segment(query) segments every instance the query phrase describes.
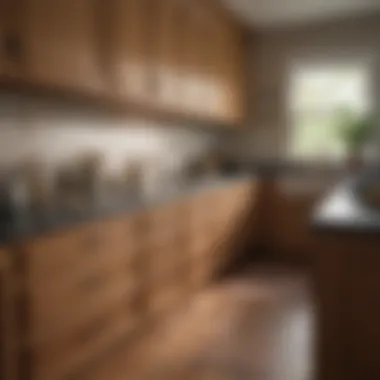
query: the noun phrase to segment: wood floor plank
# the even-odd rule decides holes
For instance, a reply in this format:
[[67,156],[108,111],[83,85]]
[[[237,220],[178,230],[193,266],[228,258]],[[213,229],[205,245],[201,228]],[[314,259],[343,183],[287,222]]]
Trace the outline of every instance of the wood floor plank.
[[106,380],[162,380],[246,380],[313,380],[314,313],[307,277],[289,272],[273,272],[262,270],[256,270],[218,284],[202,292],[185,308],[171,317],[151,336],[139,344],[133,352],[128,354],[128,358],[120,356],[118,364],[113,365],[113,379],[108,376]]

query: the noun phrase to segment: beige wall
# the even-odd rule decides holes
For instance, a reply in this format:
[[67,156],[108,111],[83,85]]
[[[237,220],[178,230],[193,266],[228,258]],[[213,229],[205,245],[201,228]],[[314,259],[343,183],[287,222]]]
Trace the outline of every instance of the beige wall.
[[368,58],[373,61],[373,90],[375,102],[380,110],[380,14],[360,18],[316,25],[305,25],[292,28],[267,31],[252,36],[250,44],[249,72],[250,78],[250,113],[246,131],[242,133],[240,137],[235,139],[232,149],[239,157],[250,158],[284,158],[287,125],[286,118],[286,86],[290,64],[296,60],[304,60],[314,62],[324,62]]
[[215,135],[188,125],[167,125],[138,118],[110,116],[93,109],[75,108],[71,105],[65,105],[44,99],[38,99],[30,97],[0,94],[0,167],[8,166],[30,157],[35,157],[46,164],[48,170],[53,170],[63,162],[67,161],[84,152],[96,151],[104,154],[107,168],[111,173],[122,169],[127,161],[135,158],[150,162],[154,165],[168,167],[176,169],[182,166],[190,159],[209,149],[216,140]]

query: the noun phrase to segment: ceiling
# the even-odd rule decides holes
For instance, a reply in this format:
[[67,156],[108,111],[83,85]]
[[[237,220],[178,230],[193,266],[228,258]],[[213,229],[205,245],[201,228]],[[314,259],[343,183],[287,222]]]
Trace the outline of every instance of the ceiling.
[[302,22],[318,21],[351,16],[367,13],[374,11],[380,11],[380,0],[223,0],[228,8],[232,10],[243,21],[249,25],[263,28],[268,27],[284,26]]

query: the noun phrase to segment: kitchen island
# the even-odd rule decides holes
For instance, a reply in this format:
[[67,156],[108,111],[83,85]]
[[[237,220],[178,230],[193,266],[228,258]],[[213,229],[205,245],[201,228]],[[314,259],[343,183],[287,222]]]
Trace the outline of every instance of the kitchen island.
[[315,263],[315,278],[318,322],[319,320],[318,343],[318,379],[325,380],[356,380],[360,379],[373,380],[380,379],[380,212],[365,205],[354,190],[356,181],[349,179],[340,184],[328,194],[317,207],[313,216],[313,227],[317,236],[314,255]]

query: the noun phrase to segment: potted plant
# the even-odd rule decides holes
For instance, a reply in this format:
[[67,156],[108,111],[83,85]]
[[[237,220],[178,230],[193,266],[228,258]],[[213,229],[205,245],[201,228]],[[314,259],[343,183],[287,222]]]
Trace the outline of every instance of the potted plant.
[[339,111],[338,116],[337,129],[339,137],[345,149],[347,156],[347,165],[349,170],[355,172],[362,168],[363,150],[371,137],[375,127],[375,118],[368,114],[364,114],[360,115],[348,109],[343,109]]

